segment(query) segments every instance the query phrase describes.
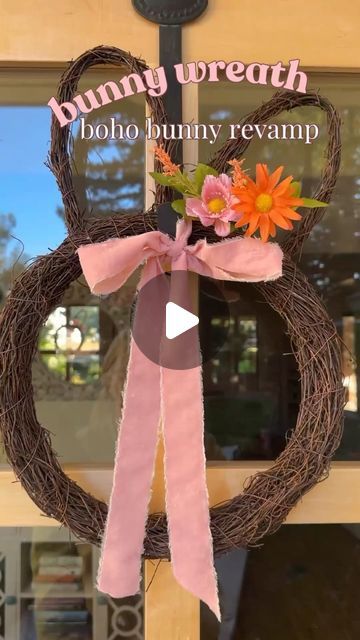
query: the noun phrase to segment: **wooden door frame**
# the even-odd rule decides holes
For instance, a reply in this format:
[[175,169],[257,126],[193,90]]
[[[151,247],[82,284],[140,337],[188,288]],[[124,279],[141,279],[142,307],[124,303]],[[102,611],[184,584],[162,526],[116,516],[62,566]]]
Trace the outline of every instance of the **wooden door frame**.
[[[328,477],[307,493],[289,515],[285,524],[315,524],[356,523],[360,522],[360,462],[345,462],[337,461],[332,463]],[[2,468],[0,472],[0,527],[37,527],[42,526],[59,527],[59,522],[42,514],[26,493],[10,468]],[[232,498],[241,492],[247,478],[260,471],[264,471],[270,467],[273,462],[263,461],[240,461],[238,462],[212,462],[207,464],[207,480],[211,507]],[[113,471],[111,466],[72,465],[64,465],[64,472],[84,489],[99,499],[109,501]],[[164,489],[161,476],[155,475],[151,511],[157,512],[164,510]]]

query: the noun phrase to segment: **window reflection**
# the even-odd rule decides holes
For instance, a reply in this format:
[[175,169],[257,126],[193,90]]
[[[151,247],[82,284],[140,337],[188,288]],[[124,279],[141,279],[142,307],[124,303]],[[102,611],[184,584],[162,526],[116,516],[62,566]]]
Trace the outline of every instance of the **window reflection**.
[[49,317],[41,333],[39,344],[39,350],[43,360],[51,372],[59,375],[63,379],[74,384],[82,384],[91,382],[99,378],[100,372],[100,339],[99,306],[70,306],[68,307],[58,307]]
[[[224,327],[225,340],[216,357],[203,365],[205,400],[205,420],[206,430],[216,441],[221,450],[220,457],[217,449],[207,451],[208,459],[226,458],[230,460],[249,459],[271,459],[277,449],[283,445],[284,435],[290,423],[295,424],[298,402],[298,374],[283,324],[269,306],[259,299],[259,293],[248,284],[224,283],[225,298],[230,298],[229,307],[228,327]],[[202,333],[209,339],[216,339],[211,327],[212,316],[219,310],[212,303],[211,299],[200,296],[200,315],[202,319]]]
[[285,525],[274,535],[268,537],[261,548],[252,550],[238,549],[217,559],[216,564],[219,582],[219,590],[222,620],[220,626],[215,617],[205,606],[201,605],[201,640],[296,640],[358,640],[360,633],[360,618],[358,612],[358,587],[360,575],[360,524],[345,525]]
[[[323,299],[344,341],[343,359],[344,381],[347,391],[344,436],[336,457],[343,459],[360,459],[360,371],[358,363],[360,358],[360,103],[359,78],[355,75],[310,74],[310,88],[318,90],[332,101],[339,110],[343,121],[342,133],[343,147],[341,171],[332,203],[306,243],[301,257],[301,267]],[[286,434],[295,426],[300,398],[299,374],[285,328],[277,314],[272,313],[259,294],[248,285],[231,285],[231,289],[238,291],[238,303],[230,305],[233,326],[245,316],[255,318],[257,339],[257,370],[251,374],[235,377],[231,366],[222,370],[221,383],[215,388],[211,374],[204,377],[206,429],[216,438],[221,451],[213,447],[213,457],[234,457],[227,448],[229,440],[237,444],[236,457],[242,459],[275,458],[284,447]],[[304,193],[314,193],[323,168],[327,134],[325,117],[319,109],[309,107],[285,113],[272,120],[277,123],[314,123],[319,126],[320,136],[313,144],[306,145],[300,140],[259,140],[255,136],[245,154],[247,167],[254,167],[257,161],[267,162],[272,169],[281,164],[286,166],[287,173],[302,180]],[[227,124],[234,123],[273,95],[273,90],[241,84],[241,89],[230,82],[216,86],[200,84],[200,122],[223,122],[222,137],[214,146],[200,141],[200,160],[207,163],[216,148],[224,142]],[[223,359],[237,351],[236,337],[228,332]]]
[[138,595],[122,599],[114,599],[97,591],[95,587],[99,556],[99,551],[95,546],[72,539],[68,530],[55,527],[38,527],[34,528],[0,528],[0,637],[5,640],[124,640],[142,640],[144,599],[142,590]]
[[[0,108],[2,153],[0,157],[0,170],[2,177],[0,188],[0,261],[5,254],[7,258],[6,265],[10,271],[17,257],[21,256],[19,268],[30,258],[44,253],[60,244],[66,234],[61,197],[54,177],[45,165],[49,151],[51,110],[46,106],[49,99],[54,94],[61,75],[62,69],[9,69],[0,71],[0,83],[1,93]],[[123,124],[135,123],[141,134],[134,140],[81,140],[79,121],[73,123],[70,149],[75,187],[80,208],[86,216],[106,216],[141,210],[144,203],[144,132],[145,104],[143,95],[130,96],[119,105],[108,105],[86,117],[90,123],[107,122],[111,116]],[[111,78],[113,71],[106,69],[89,70],[79,82],[79,92],[83,91]],[[8,286],[5,276],[2,280],[2,290]]]
[[[34,360],[32,376],[38,419],[51,431],[54,448],[64,462],[104,464],[113,462],[118,417],[120,412],[128,357],[130,310],[137,279],[136,275],[116,294],[100,298],[92,295],[82,279],[72,283],[60,304],[49,317],[41,333],[38,353]],[[55,94],[62,69],[20,69],[0,70],[0,116],[2,125],[0,167],[2,178],[0,185],[0,304],[4,302],[14,279],[34,257],[57,247],[66,236],[61,196],[54,177],[45,165],[49,150],[51,110],[46,106],[50,97]],[[144,95],[135,95],[117,104],[110,105],[85,117],[89,123],[106,122],[111,116],[123,124],[133,123],[140,129],[140,136],[134,140],[81,140],[79,122],[73,123],[70,150],[75,187],[80,207],[86,217],[119,215],[143,209],[145,164],[144,143],[145,102]],[[112,78],[113,73],[111,69],[88,70],[79,85],[79,92]],[[4,453],[0,453],[0,462],[5,462]],[[99,428],[101,428],[101,446],[99,446]]]
[[359,408],[358,403],[358,382],[356,372],[356,363],[353,356],[356,352],[356,333],[357,329],[356,322],[356,317],[352,316],[343,316],[342,335],[344,344],[343,355],[344,384],[347,390],[347,398],[346,409],[347,411],[358,412]]
[[[143,185],[144,175],[144,125],[145,109],[143,96],[135,95],[121,102],[121,112],[116,114],[116,121],[125,126],[131,123],[137,122],[140,132],[139,137],[133,140],[124,138],[112,140],[108,138],[102,140],[94,137],[91,141],[81,138],[81,130],[79,119],[72,124],[72,153],[74,177],[74,182],[80,207],[87,217],[103,215],[115,215],[121,211],[128,212],[140,211],[143,207],[144,199]],[[118,107],[111,104],[83,116],[85,124],[91,124],[95,129],[98,124],[108,122]],[[93,78],[93,74],[89,73],[80,83],[85,87],[96,86],[97,80]],[[107,70],[107,76],[112,77]]]
[[216,340],[216,336],[218,332],[225,332],[228,336],[228,340],[225,346],[211,362],[208,373],[210,374],[212,384],[216,387],[225,378],[231,384],[237,385],[242,376],[256,373],[257,367],[257,323],[255,318],[239,315],[228,318],[216,317],[212,317],[210,322],[209,333],[209,340]]

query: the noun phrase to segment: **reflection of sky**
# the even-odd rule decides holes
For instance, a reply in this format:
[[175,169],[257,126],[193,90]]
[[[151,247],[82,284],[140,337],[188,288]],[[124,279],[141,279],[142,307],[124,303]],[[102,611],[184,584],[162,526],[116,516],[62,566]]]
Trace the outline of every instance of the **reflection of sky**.
[[[35,257],[57,247],[65,236],[65,225],[55,210],[63,204],[55,179],[49,169],[44,164],[47,159],[50,143],[50,109],[46,106],[12,106],[0,106],[0,214],[13,213],[17,223],[12,233],[24,243],[25,254],[29,257]],[[87,142],[89,183],[86,195],[90,210],[96,207],[99,201],[106,210],[112,205],[114,211],[136,209],[141,205],[143,193],[143,183],[142,178],[144,170],[143,158],[144,132],[140,127],[139,139],[133,140],[126,139],[119,144],[119,140],[93,143],[89,149]],[[129,113],[122,113],[121,121],[125,124],[136,119],[130,108]],[[21,245],[14,240],[8,243],[8,252],[14,248],[20,253]],[[79,123],[75,122],[72,128],[72,135],[76,136],[79,130]],[[139,181],[133,180],[131,172],[139,170]],[[112,181],[111,186],[105,182],[103,190],[101,183],[109,176]],[[118,183],[114,186],[115,179]]]
[[17,107],[11,106],[0,108],[0,213],[14,213],[17,223],[13,233],[24,243],[26,254],[31,257],[47,252],[49,247],[54,248],[61,242],[65,235],[64,224],[56,213],[56,209],[62,202],[55,180],[50,171],[44,164],[49,150],[50,128],[50,112],[48,107]]

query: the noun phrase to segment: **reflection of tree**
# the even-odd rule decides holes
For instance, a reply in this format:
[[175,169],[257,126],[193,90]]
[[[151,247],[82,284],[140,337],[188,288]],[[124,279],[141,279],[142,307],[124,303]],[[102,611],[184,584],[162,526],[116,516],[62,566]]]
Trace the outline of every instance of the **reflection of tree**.
[[[338,459],[359,459],[360,359],[360,159],[360,113],[355,86],[347,87],[326,81],[321,91],[325,96],[329,93],[339,110],[342,122],[342,160],[340,174],[331,203],[305,243],[300,266],[319,293],[336,325],[338,331],[343,337],[347,319],[352,332],[346,343],[348,347],[350,342],[353,358],[347,372],[356,380],[352,388],[352,401],[358,410],[345,412],[345,430]],[[266,308],[255,305],[248,312],[257,312],[259,323],[259,350],[257,384],[259,390],[269,392],[278,413],[271,413],[270,430],[274,432],[271,455],[276,455],[284,445],[282,431],[292,426],[297,416],[299,391],[297,386],[298,376],[295,360],[287,355],[290,350],[282,335],[283,329],[276,317],[267,316]],[[319,128],[319,138],[307,146],[303,140],[272,140],[254,138],[245,153],[246,165],[253,176],[256,162],[267,162],[272,169],[284,164],[286,174],[302,181],[304,194],[311,196],[316,189],[324,167],[327,138],[327,125],[325,116],[316,108],[304,108],[285,113],[270,121],[274,123],[308,124],[315,123]],[[258,86],[251,96],[249,91],[238,105],[238,88],[227,85],[227,98],[224,102],[224,89],[209,85],[202,85],[200,100],[200,122],[223,122],[223,139],[210,147],[209,142],[200,142],[200,159],[205,162],[224,141],[228,123],[234,123],[258,106],[263,98],[270,98]],[[213,401],[220,406],[207,408],[207,425],[218,435],[220,443],[234,429],[234,443],[240,441],[241,431],[235,420],[245,412],[241,397],[234,404],[234,414],[227,425],[225,418],[230,405],[216,397]],[[253,426],[257,439],[267,421],[263,415],[259,420],[249,415],[245,421],[244,432]],[[264,442],[259,449],[250,453],[257,459],[266,448]],[[265,407],[265,396],[259,396],[259,404]],[[234,351],[234,338],[228,347]],[[281,241],[284,235],[280,232],[276,239]],[[344,348],[344,357],[350,357]],[[307,210],[302,210],[303,215],[308,215]],[[248,450],[242,454],[249,457]],[[252,388],[248,385],[246,393]]]
[[99,350],[100,335],[99,320],[99,307],[94,305],[89,306],[74,306],[70,307],[70,322],[73,327],[78,327],[81,332],[83,340],[83,349],[95,349]]
[[[115,117],[115,124],[119,124],[125,129],[128,124],[135,123],[139,126],[140,133],[139,138],[134,140],[122,139],[111,140],[107,138],[103,140],[96,139],[86,140],[81,138],[81,130],[78,120],[73,127],[72,150],[74,181],[80,208],[88,216],[105,214],[110,215],[123,211],[135,211],[141,209],[143,204],[144,144],[144,107],[142,101],[137,97],[129,98],[121,103],[121,113],[114,113],[114,105],[108,105],[101,108],[100,112],[96,111],[85,116],[85,122],[95,127],[102,122],[110,128],[110,118]],[[58,214],[62,216],[63,212],[60,207]]]
[[256,318],[252,319],[239,319],[238,333],[239,339],[239,348],[237,368],[237,373],[245,374],[248,373],[256,373],[257,334]]
[[[341,132],[343,148],[341,170],[332,201],[322,220],[313,231],[305,246],[305,251],[337,253],[360,252],[360,114],[357,106],[341,106],[339,112],[343,123]],[[319,182],[324,165],[327,140],[327,127],[325,115],[314,106],[283,113],[271,119],[271,123],[284,124],[298,124],[303,125],[313,123],[319,127],[319,137],[312,144],[306,145],[304,140],[269,140],[264,136],[261,140],[255,136],[245,153],[246,165],[253,175],[256,162],[267,162],[271,168],[285,164],[285,172],[302,181],[304,194],[309,196],[313,194]],[[254,103],[241,104],[241,114],[238,105],[233,106],[237,96],[235,87],[232,98],[230,93],[226,113],[226,117],[223,121],[222,138],[210,149],[208,142],[200,142],[200,159],[205,162],[223,142],[227,132],[227,124],[237,122],[241,116],[252,111],[261,99],[258,94],[253,95]],[[208,100],[200,104],[200,118],[202,122],[216,122],[222,105],[222,93],[210,86],[206,88]],[[302,210],[303,215],[307,215],[307,210]]]
[[1,273],[0,290],[0,304],[2,303],[10,288],[13,280],[23,269],[26,257],[23,253],[21,256],[21,250],[16,246],[11,246],[13,238],[13,234],[16,224],[15,216],[11,213],[0,213],[0,269]]

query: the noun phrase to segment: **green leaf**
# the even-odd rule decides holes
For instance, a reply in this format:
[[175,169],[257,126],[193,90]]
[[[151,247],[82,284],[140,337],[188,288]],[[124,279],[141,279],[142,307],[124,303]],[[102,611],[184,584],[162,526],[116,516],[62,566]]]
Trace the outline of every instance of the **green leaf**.
[[293,189],[292,197],[299,198],[300,198],[301,190],[302,186],[301,182],[297,181],[293,181],[290,185],[294,188]]
[[177,176],[169,176],[164,174],[160,172],[150,172],[150,174],[154,179],[154,180],[160,184],[171,188],[182,193],[187,189],[184,185],[183,177],[181,173]]
[[186,212],[185,205],[185,201],[182,197],[181,199],[174,200],[171,204],[171,206],[175,212],[183,216],[184,216]]
[[174,179],[173,176],[168,176],[160,172],[150,172],[150,175],[155,181],[164,186],[172,186],[170,182]]
[[194,177],[194,182],[197,190],[200,195],[203,184],[206,176],[211,175],[218,176],[218,172],[213,168],[203,163],[199,163],[196,168],[193,175]]
[[301,206],[308,208],[315,208],[326,207],[329,205],[328,204],[318,200],[309,198],[301,198],[303,199],[303,203]]

